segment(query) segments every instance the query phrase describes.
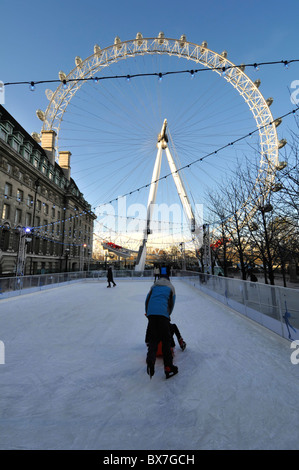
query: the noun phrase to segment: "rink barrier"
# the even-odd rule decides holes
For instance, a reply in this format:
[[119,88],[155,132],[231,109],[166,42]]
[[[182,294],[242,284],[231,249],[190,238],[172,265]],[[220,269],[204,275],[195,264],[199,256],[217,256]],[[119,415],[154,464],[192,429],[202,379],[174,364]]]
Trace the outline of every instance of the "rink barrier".
[[182,280],[184,281],[243,315],[271,330],[281,336],[291,341],[295,340],[299,340],[299,290],[255,282],[248,281],[187,271],[182,271],[180,274]]
[[[107,270],[99,270],[97,271],[83,271],[63,273],[56,273],[22,276],[6,277],[0,278],[0,300],[7,298],[35,292],[42,290],[53,288],[76,282],[89,281],[98,281],[107,282]],[[151,270],[144,271],[126,270],[122,270],[120,271],[114,271],[114,277],[117,278],[139,279],[141,280],[150,278],[152,281],[153,277],[153,271]]]
[[[188,271],[180,271],[175,273],[176,279],[187,283],[195,287],[241,314],[266,327],[284,338],[291,340],[299,340],[299,290],[230,278]],[[62,286],[73,283],[85,281],[107,282],[107,270],[89,271],[62,273],[43,274],[28,276],[0,278],[0,304],[2,299]],[[153,280],[153,270],[139,271],[132,270],[121,270],[113,272],[115,279],[132,280]]]

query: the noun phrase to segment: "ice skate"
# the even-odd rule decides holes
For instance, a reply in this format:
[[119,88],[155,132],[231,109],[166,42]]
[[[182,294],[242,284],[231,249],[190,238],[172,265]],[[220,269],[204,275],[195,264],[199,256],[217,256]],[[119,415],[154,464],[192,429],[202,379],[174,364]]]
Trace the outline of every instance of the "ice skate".
[[166,366],[164,369],[166,377],[166,379],[167,379],[177,374],[178,372],[178,367],[174,365],[166,367],[168,366]]
[[147,362],[147,373],[150,377],[150,379],[151,379],[155,372],[155,364],[152,362]]

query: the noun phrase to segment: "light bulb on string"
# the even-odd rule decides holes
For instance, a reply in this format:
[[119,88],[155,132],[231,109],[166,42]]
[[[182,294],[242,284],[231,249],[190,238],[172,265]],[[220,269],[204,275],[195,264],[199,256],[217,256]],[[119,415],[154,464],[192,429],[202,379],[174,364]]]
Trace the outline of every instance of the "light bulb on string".
[[195,75],[195,74],[194,70],[191,70],[190,72],[191,76],[191,79],[193,79]]
[[163,76],[161,72],[158,74],[158,80],[161,81],[162,81]]
[[30,91],[35,91],[35,84],[32,80],[29,87]]
[[63,88],[66,89],[67,87],[67,83],[65,79],[63,81]]
[[131,78],[130,75],[127,75],[126,78],[127,82],[130,82]]
[[254,63],[253,67],[254,65],[254,70],[257,71],[259,70],[259,67],[257,63]]
[[226,75],[226,68],[224,67],[223,66],[221,75],[224,76]]
[[283,60],[284,68],[287,69],[289,68],[289,62],[285,60],[284,62]]
[[99,80],[98,77],[94,77],[94,83],[97,84]]

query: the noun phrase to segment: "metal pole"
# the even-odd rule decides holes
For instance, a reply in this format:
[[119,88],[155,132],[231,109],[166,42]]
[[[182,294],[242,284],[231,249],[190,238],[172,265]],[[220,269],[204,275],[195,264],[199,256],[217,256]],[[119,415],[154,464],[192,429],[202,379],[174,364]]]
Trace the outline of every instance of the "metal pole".
[[[39,180],[38,178],[35,182],[35,187],[34,202],[33,211],[32,224],[32,228],[34,231],[35,223],[36,203],[37,196],[37,192],[39,185]],[[30,275],[32,275],[32,270],[33,256],[35,248],[35,236],[33,233],[31,250],[30,267]]]

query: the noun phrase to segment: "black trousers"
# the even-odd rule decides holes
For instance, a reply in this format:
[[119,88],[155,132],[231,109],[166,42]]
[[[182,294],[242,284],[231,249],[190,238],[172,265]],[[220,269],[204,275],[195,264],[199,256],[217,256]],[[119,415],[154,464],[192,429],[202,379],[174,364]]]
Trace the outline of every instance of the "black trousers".
[[147,336],[148,349],[147,358],[147,362],[155,363],[156,359],[156,355],[159,342],[162,341],[162,351],[164,363],[165,367],[169,366],[170,368],[173,364],[173,359],[171,349],[171,336],[169,323],[169,319],[163,316],[159,315],[150,315],[148,318],[148,324],[146,336]]
[[170,330],[172,338],[172,346],[175,346],[174,340],[173,339],[174,334],[179,342],[180,337],[181,339],[181,334],[176,324],[170,324]]
[[117,285],[116,284],[113,279],[114,278],[107,278],[108,286],[111,287],[111,283],[112,281],[113,285]]

